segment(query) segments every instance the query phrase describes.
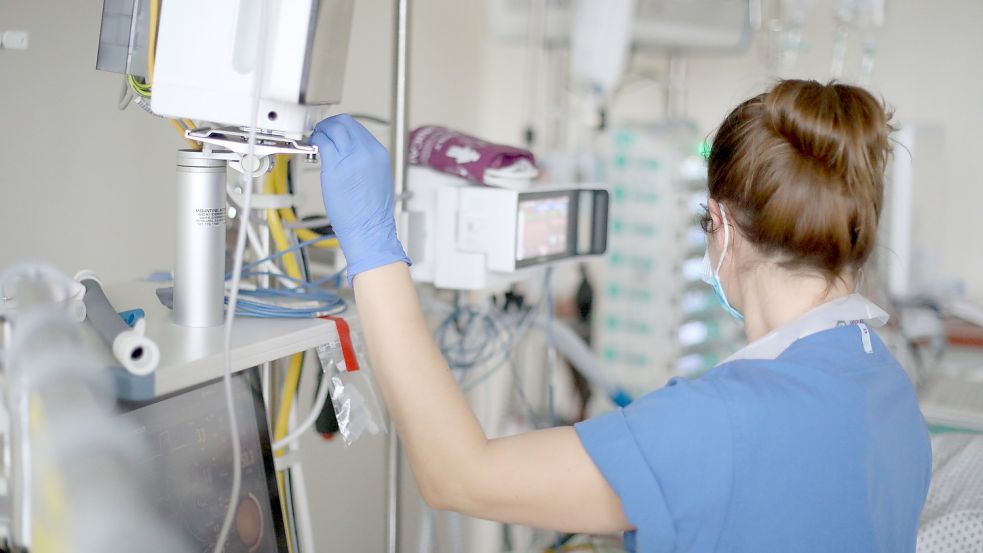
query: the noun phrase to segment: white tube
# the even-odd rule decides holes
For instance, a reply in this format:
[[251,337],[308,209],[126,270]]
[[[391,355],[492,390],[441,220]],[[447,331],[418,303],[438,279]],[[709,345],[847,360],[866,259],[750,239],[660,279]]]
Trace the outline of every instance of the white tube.
[[[152,373],[160,362],[160,352],[158,346],[139,330],[128,330],[117,334],[112,343],[112,350],[115,356],[127,371],[135,375],[144,376]],[[146,326],[142,318],[138,324],[141,328]]]
[[89,271],[82,271],[75,276],[85,291],[82,301],[85,308],[86,318],[111,349],[115,357],[126,370],[135,375],[147,375],[155,370],[160,360],[160,352],[156,343],[145,335],[146,321],[142,318],[132,329],[124,323],[108,299],[97,277]]
[[[568,325],[554,319],[552,331],[557,349],[570,363],[574,368],[593,384],[602,388],[610,394],[617,394],[619,390],[618,386],[609,378],[600,361],[594,353],[579,335]],[[537,315],[534,321],[535,328],[545,332],[549,323],[545,315]]]
[[290,445],[302,436],[315,422],[326,403],[330,388],[328,384],[329,376],[325,374],[322,378],[314,404],[310,412],[303,422],[287,435],[283,438],[275,442],[272,447],[273,451],[277,450]]
[[[290,471],[291,476],[290,481],[293,493],[294,519],[297,536],[301,546],[300,551],[304,553],[313,553],[315,549],[312,520],[310,510],[302,464],[298,457],[297,462],[291,466]],[[297,415],[296,401],[291,408],[291,419],[295,419]],[[291,451],[299,453],[300,446],[295,442],[290,444]]]

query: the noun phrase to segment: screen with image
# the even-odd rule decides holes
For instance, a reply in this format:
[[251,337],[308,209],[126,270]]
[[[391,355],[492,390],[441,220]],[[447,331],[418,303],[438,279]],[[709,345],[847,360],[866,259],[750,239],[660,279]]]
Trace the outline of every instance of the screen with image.
[[517,250],[516,255],[517,261],[553,256],[567,253],[569,244],[570,206],[570,195],[555,196],[521,200],[518,206]]
[[[212,552],[226,512],[233,474],[230,432],[223,382],[219,380],[127,411],[121,415],[147,443],[149,458],[143,460],[155,477],[151,486],[160,515],[171,521],[189,543],[190,551]],[[286,543],[265,415],[257,378],[249,370],[233,376],[232,381],[242,452],[241,490],[232,528],[224,551],[228,553],[286,553]]]

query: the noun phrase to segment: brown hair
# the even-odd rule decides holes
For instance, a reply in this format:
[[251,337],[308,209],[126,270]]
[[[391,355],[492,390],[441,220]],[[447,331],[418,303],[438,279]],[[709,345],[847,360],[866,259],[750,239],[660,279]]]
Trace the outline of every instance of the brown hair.
[[891,116],[883,104],[863,88],[831,82],[825,85],[815,81],[787,80],[778,82],[772,89],[737,106],[726,118],[716,133],[708,160],[709,197],[725,205],[729,221],[764,255],[778,256],[783,268],[817,270],[829,280],[858,271],[873,251],[883,196],[883,177],[890,150]]

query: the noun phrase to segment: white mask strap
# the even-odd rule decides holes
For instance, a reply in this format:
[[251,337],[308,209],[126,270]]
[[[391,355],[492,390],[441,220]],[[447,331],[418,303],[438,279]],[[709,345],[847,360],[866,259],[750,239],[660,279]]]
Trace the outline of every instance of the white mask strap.
[[714,276],[719,277],[719,273],[725,259],[730,241],[730,237],[727,218],[723,204],[718,202],[722,223],[724,235],[724,243],[720,258],[714,271]]

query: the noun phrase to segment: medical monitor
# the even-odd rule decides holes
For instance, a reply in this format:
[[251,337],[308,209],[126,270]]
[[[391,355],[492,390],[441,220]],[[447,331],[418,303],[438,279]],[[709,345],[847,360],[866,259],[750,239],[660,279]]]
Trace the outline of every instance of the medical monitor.
[[[155,480],[150,485],[159,514],[171,523],[188,543],[191,551],[212,551],[226,513],[232,482],[232,461],[227,407],[222,380],[218,380],[146,403],[120,405],[123,417],[148,444],[149,457],[143,460]],[[266,416],[258,377],[253,370],[233,375],[232,382],[242,453],[242,473],[240,498],[233,526],[227,541],[226,553],[288,553],[282,512],[274,468]]]
[[570,225],[570,197],[566,195],[548,195],[544,197],[521,198],[518,204],[516,261],[520,262],[532,259],[547,259],[560,255],[566,254],[568,250]]

